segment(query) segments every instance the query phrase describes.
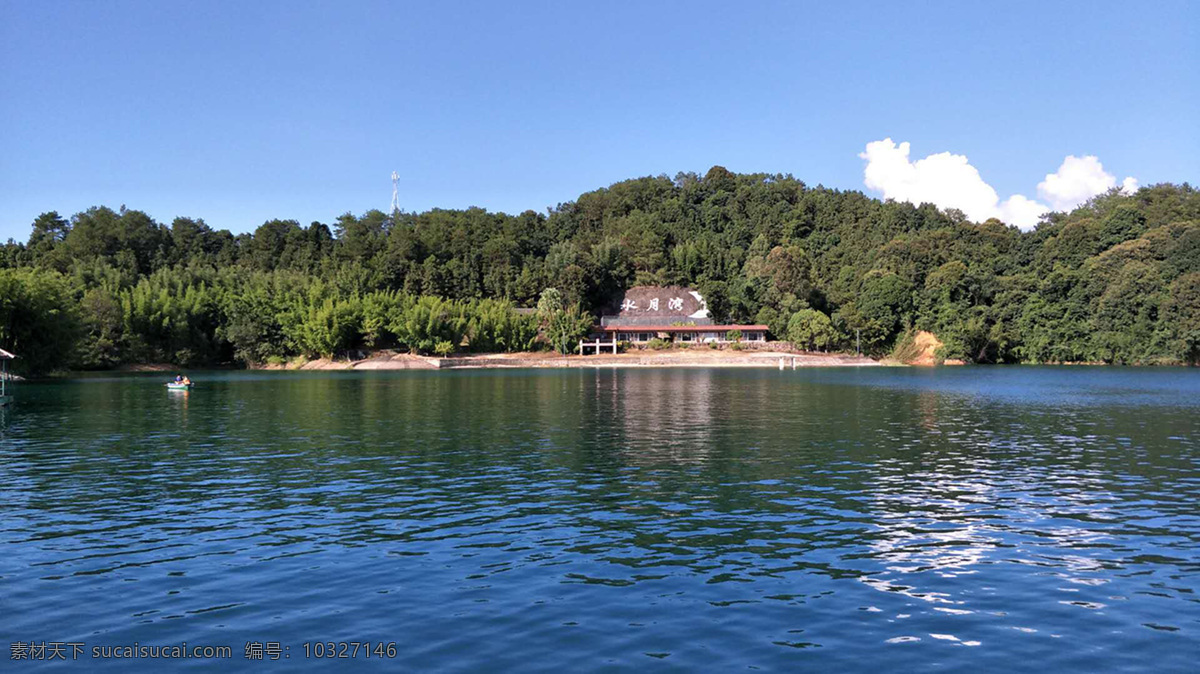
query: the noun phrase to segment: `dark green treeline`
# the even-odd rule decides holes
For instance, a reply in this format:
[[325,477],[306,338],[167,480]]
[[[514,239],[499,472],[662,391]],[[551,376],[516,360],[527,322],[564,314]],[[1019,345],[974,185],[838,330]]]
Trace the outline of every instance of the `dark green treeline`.
[[[274,219],[243,235],[210,228],[200,219],[178,217],[168,227],[135,210],[96,207],[67,219],[51,211],[36,219],[28,242],[0,246],[0,346],[21,354],[25,372],[161,361],[190,365],[264,361],[389,346],[426,352],[522,350],[544,343],[545,318],[513,314],[510,307],[535,307],[545,288],[557,288],[560,306],[594,313],[621,289],[640,284],[683,284],[702,291],[718,320],[769,323],[776,338],[817,335],[821,343],[849,350],[859,334],[864,351],[884,355],[914,329],[931,330],[946,344],[943,356],[975,362],[1033,362],[1196,363],[1200,358],[1200,194],[1187,184],[1147,186],[1131,196],[1112,191],[1069,213],[1052,213],[1031,233],[993,221],[970,223],[960,212],[870,199],[861,193],[809,187],[788,175],[733,174],[716,166],[702,177],[693,173],[627,180],[548,210],[513,216],[477,209],[341,216],[331,225]],[[587,323],[575,313],[567,323]]]

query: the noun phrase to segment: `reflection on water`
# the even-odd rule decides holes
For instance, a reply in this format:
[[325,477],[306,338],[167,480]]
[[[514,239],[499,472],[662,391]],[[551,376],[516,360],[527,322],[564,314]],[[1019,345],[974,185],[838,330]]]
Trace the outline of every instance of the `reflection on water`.
[[110,644],[187,642],[234,646],[273,639],[293,647],[312,640],[395,640],[403,667],[509,670],[671,667],[684,669],[799,668],[847,670],[1020,669],[1026,661],[1066,672],[1123,669],[1189,670],[1200,630],[1200,453],[1197,446],[1198,373],[1182,370],[974,368],[957,370],[805,371],[629,370],[571,372],[233,373],[205,375],[192,393],[166,393],[156,377],[103,377],[24,386],[17,407],[0,415],[0,568],[6,637]]
[[677,465],[701,465],[708,459],[711,446],[714,412],[712,370],[702,370],[681,378],[677,370],[653,370],[632,372],[614,369],[609,376],[594,378],[600,417],[611,415],[615,431],[611,439],[613,448],[621,454],[622,460],[632,465],[652,465],[662,463]]

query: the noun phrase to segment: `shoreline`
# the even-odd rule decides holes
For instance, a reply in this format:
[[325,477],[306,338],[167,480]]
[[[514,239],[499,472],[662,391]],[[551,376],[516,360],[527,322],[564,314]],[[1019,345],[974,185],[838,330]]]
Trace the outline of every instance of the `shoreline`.
[[[899,367],[934,368],[967,366],[963,362],[950,360],[940,363],[921,359],[905,362],[892,357],[872,358],[853,354],[779,351],[767,349],[739,351],[721,350],[681,349],[659,351],[643,350],[614,354],[586,355],[563,355],[551,352],[468,354],[446,357],[424,356],[391,350],[380,350],[357,359],[296,358],[286,363],[272,364],[252,364],[242,367],[231,364],[206,365],[187,367],[165,363],[123,364],[110,369],[84,371],[89,372],[141,373],[178,372],[197,370],[301,371],[499,369],[664,368],[760,368],[793,369],[820,367]],[[1090,366],[1112,367],[1104,362],[1061,362],[1057,363],[1023,363],[1017,365],[1067,367]],[[1127,367],[1190,367],[1182,364],[1146,364]],[[72,372],[58,372],[49,377],[68,375]]]
[[358,360],[313,359],[298,365],[292,364],[253,366],[247,369],[262,370],[313,371],[326,370],[406,370],[410,369],[433,370],[458,369],[544,369],[622,367],[666,367],[687,368],[710,367],[735,368],[866,367],[878,367],[886,364],[867,357],[841,354],[795,353],[779,351],[734,352],[724,351],[680,351],[674,351],[565,356],[558,354],[537,352],[467,355],[442,358],[383,351]]
[[[851,354],[752,350],[736,352],[725,350],[694,350],[637,351],[615,354],[585,355],[572,354],[568,356],[550,352],[531,352],[459,355],[449,357],[423,356],[390,350],[377,351],[358,359],[297,359],[281,364],[253,364],[242,367],[229,363],[188,367],[166,363],[123,364],[109,369],[59,372],[32,379],[53,378],[84,372],[142,373],[181,372],[193,370],[300,371],[497,369],[668,368],[777,368],[788,369],[823,367],[900,367],[931,368],[967,366],[960,361],[932,362],[920,360],[904,362],[891,357],[873,358]],[[1068,367],[1089,366],[1113,367],[1104,362],[1058,362],[1054,363],[1024,363],[1011,365]],[[1125,367],[1153,368],[1160,367],[1192,367],[1186,364],[1144,364]],[[13,375],[14,380],[28,379]]]

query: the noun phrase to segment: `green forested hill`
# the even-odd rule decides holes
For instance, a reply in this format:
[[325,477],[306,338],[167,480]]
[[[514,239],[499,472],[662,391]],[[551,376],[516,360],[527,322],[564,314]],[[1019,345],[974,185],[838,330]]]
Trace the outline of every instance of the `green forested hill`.
[[342,216],[330,225],[274,219],[246,235],[212,230],[200,219],[180,217],[167,226],[138,211],[97,207],[67,219],[51,211],[35,220],[28,243],[0,247],[0,346],[21,354],[25,371],[163,361],[189,365],[234,361],[249,362],[391,345],[421,350],[522,350],[533,345],[538,318],[514,316],[509,305],[534,307],[545,288],[558,288],[563,306],[593,312],[619,290],[638,284],[683,284],[701,290],[718,320],[768,323],[778,338],[788,338],[788,326],[829,318],[835,347],[852,349],[857,332],[866,351],[884,355],[906,331],[926,328],[943,339],[946,357],[982,362],[1103,361],[1121,363],[1196,363],[1200,358],[1200,194],[1187,184],[1146,186],[1133,195],[1110,192],[1071,212],[1050,214],[1035,231],[1024,233],[995,221],[972,223],[958,212],[871,199],[858,192],[813,188],[787,175],[736,175],[716,166],[703,177],[692,173],[630,180],[587,193],[544,214],[530,211],[514,216],[477,209]]

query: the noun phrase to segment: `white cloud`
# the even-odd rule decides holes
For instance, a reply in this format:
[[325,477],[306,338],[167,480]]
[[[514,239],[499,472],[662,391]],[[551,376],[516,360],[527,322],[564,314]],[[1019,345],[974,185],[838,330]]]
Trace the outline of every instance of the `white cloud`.
[[1045,205],[1018,194],[1012,196],[1000,205],[998,214],[990,217],[997,217],[1004,222],[1012,224],[1023,230],[1033,229],[1039,221],[1041,216],[1049,210]]
[[[866,161],[864,180],[866,187],[882,193],[885,198],[917,204],[928,202],[944,209],[953,208],[961,210],[972,220],[981,221],[995,217],[1026,230],[1034,228],[1042,214],[1051,210],[1068,210],[1115,186],[1115,177],[1105,172],[1096,156],[1066,157],[1056,173],[1046,175],[1046,179],[1038,185],[1038,193],[1050,206],[1017,194],[1002,201],[996,191],[982,179],[977,169],[970,164],[967,157],[946,152],[930,155],[914,162],[910,160],[910,143],[904,142],[897,145],[889,137],[879,141],[870,142],[859,156]],[[1121,188],[1129,193],[1137,189],[1137,181],[1130,176],[1123,181]]]
[[[1116,180],[1113,175],[1105,171],[1097,156],[1091,155],[1080,157],[1068,155],[1055,173],[1047,174],[1044,181],[1037,185],[1038,195],[1049,203],[1054,210],[1069,210],[1085,202],[1092,197],[1105,192],[1116,186]],[[1137,180],[1127,176],[1122,183],[1122,190],[1132,192],[1137,190]]]

